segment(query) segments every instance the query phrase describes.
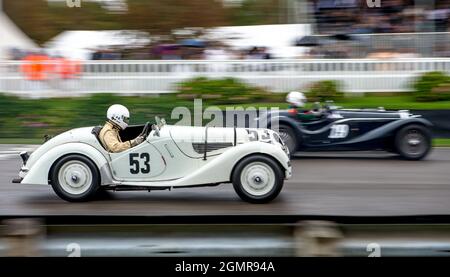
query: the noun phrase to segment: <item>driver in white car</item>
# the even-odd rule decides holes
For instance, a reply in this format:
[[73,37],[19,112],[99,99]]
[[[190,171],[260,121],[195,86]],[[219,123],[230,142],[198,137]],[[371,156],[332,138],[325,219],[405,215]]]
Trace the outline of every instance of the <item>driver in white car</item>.
[[145,137],[141,134],[133,140],[122,142],[119,133],[120,130],[124,130],[128,127],[129,119],[130,115],[128,110],[124,105],[115,104],[110,106],[107,112],[107,120],[100,132],[99,138],[106,150],[113,153],[116,153],[124,151],[138,145],[144,141]]

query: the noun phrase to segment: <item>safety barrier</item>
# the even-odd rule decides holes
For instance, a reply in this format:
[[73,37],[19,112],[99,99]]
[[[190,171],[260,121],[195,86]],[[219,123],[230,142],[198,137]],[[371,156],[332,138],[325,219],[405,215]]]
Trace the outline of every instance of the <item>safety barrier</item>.
[[398,221],[387,224],[345,224],[320,220],[307,220],[294,223],[218,224],[191,223],[175,224],[75,224],[71,223],[59,224],[44,224],[42,219],[13,218],[0,222],[0,257],[11,256],[89,257],[94,256],[162,257],[179,256],[225,257],[230,256],[260,257],[319,256],[387,257],[398,256],[427,256],[431,257],[448,256],[450,224],[438,223],[416,224],[402,224]]
[[[80,65],[76,64],[76,72],[63,75],[58,71],[45,71],[49,68],[58,68],[59,64],[54,61],[45,62],[42,66],[27,66],[31,62],[9,61],[0,62],[0,92],[42,96],[57,96],[104,92],[121,93],[162,93],[173,92],[179,82],[190,78],[202,76],[212,78],[232,77],[240,79],[248,83],[263,87],[275,92],[285,92],[291,90],[304,88],[313,82],[321,80],[337,80],[342,82],[344,91],[352,93],[369,92],[384,92],[407,91],[411,89],[410,82],[419,74],[430,71],[441,71],[450,72],[450,58],[423,58],[419,59],[329,59],[277,60],[232,60],[222,61],[200,60],[191,61],[185,60],[174,61],[168,60],[159,61],[149,60],[136,61],[132,60],[110,61],[85,61]],[[28,74],[23,68],[36,68],[42,71],[37,79],[27,78]]]

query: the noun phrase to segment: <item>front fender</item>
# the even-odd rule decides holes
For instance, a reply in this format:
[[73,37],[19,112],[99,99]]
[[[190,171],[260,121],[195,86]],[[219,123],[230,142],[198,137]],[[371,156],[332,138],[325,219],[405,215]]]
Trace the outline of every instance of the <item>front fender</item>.
[[276,116],[270,119],[270,121],[266,124],[268,124],[267,128],[271,129],[277,132],[279,131],[278,129],[280,125],[285,125],[291,127],[296,134],[297,136],[301,136],[302,134],[301,130],[300,130],[298,121],[295,119],[288,116],[287,116],[279,115],[281,116]]
[[49,183],[48,177],[52,166],[60,157],[70,154],[80,154],[85,156],[91,159],[96,165],[101,175],[101,179],[104,180],[105,175],[109,173],[109,170],[105,170],[105,167],[108,167],[108,162],[106,157],[94,147],[90,145],[83,143],[67,143],[55,147],[41,156],[32,166],[24,177],[21,183],[24,184],[33,184],[48,185]]

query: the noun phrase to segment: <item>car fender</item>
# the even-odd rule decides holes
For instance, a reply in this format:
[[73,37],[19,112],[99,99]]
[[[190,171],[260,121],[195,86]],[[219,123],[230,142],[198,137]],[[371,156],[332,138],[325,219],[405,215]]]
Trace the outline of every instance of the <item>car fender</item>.
[[273,118],[271,118],[267,128],[271,129],[278,132],[278,126],[281,125],[286,125],[292,128],[294,132],[295,132],[297,136],[301,136],[302,135],[302,131],[299,127],[299,123],[294,119],[290,117],[281,115],[282,116],[277,116]]
[[393,135],[401,128],[407,125],[414,124],[418,124],[423,125],[428,128],[433,125],[427,120],[423,118],[415,117],[411,117],[405,119],[394,121],[364,134],[364,135],[348,141],[343,142],[337,144],[349,144],[362,142],[382,138],[388,137]]
[[[197,179],[193,182],[197,182],[205,183],[206,179],[213,177],[211,181],[218,178],[224,182],[227,182],[231,180],[231,175],[238,162],[249,155],[260,154],[266,155],[276,160],[282,167],[286,173],[286,177],[290,177],[290,173],[289,158],[280,146],[264,142],[254,141],[256,142],[250,142],[236,146],[225,152],[203,167],[197,172],[187,177]],[[209,172],[215,172],[214,176]]]
[[107,159],[102,153],[92,146],[84,143],[68,143],[62,144],[53,148],[41,156],[29,170],[22,181],[21,184],[33,184],[48,185],[49,183],[48,179],[51,168],[57,159],[69,154],[80,154],[85,156],[92,160],[96,164],[101,176],[102,183],[104,183],[111,178],[111,175]]

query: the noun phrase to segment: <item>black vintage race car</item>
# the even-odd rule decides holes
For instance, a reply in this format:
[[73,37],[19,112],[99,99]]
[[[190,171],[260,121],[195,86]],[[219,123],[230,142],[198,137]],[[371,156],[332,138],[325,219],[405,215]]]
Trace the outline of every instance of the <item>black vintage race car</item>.
[[[425,157],[431,149],[432,141],[430,128],[433,124],[419,115],[413,115],[408,110],[394,111],[386,111],[382,108],[378,109],[344,109],[328,104],[317,110],[317,116],[311,120],[301,120],[295,109],[281,111],[276,114],[268,114],[267,122],[279,125],[277,130],[292,154],[298,151],[355,151],[382,150],[398,154],[402,157],[409,160],[419,160]],[[277,126],[269,126],[275,130]]]

